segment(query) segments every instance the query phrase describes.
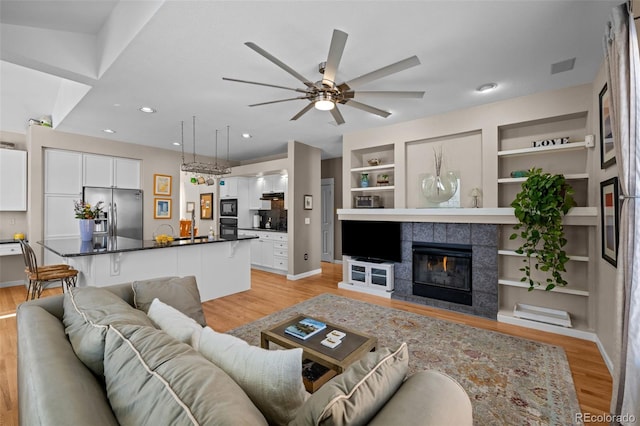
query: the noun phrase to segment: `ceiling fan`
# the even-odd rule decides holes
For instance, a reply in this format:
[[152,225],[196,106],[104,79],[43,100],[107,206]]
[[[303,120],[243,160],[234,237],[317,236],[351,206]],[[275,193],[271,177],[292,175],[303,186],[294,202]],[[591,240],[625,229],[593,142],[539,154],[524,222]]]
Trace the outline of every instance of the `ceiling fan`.
[[334,29],[327,59],[319,65],[319,71],[322,75],[321,81],[313,82],[296,71],[251,41],[244,44],[293,76],[304,84],[306,88],[293,88],[271,84],[223,77],[224,80],[284,89],[293,91],[303,94],[297,97],[253,104],[248,106],[252,107],[295,100],[307,100],[308,104],[290,119],[296,120],[313,108],[330,111],[334,119],[338,125],[346,123],[336,104],[346,105],[386,118],[392,113],[354,100],[357,95],[363,95],[390,98],[420,98],[424,97],[424,91],[361,91],[353,89],[370,82],[415,66],[419,65],[420,61],[415,55],[368,73],[346,82],[336,85],[335,78],[348,36],[345,32]]

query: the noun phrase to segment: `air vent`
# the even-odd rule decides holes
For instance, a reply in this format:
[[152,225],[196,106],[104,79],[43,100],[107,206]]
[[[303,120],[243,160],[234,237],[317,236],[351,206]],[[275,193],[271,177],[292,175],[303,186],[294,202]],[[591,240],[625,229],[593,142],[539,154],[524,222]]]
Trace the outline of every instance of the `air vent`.
[[576,57],[555,63],[551,65],[551,75],[572,70],[574,68]]

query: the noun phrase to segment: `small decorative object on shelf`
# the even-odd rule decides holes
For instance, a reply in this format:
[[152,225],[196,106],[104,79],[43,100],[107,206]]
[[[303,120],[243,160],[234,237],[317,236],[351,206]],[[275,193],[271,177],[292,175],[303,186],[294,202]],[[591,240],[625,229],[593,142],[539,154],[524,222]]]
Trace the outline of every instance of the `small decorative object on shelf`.
[[458,180],[456,174],[450,171],[443,171],[442,166],[443,154],[441,146],[439,151],[434,150],[435,170],[435,174],[430,174],[422,180],[422,191],[427,201],[434,203],[441,203],[449,200],[456,192],[458,188]]
[[473,200],[472,203],[472,208],[478,208],[479,206],[479,198],[481,194],[481,193],[479,188],[473,188],[471,191],[471,195]]
[[370,166],[376,166],[380,164],[382,162],[377,158],[372,158],[367,161]]
[[513,178],[519,178],[526,177],[529,175],[529,171],[527,170],[518,170],[510,172],[510,176]]
[[368,173],[362,173],[361,175],[360,186],[363,188],[367,188],[369,185],[369,180]]
[[377,177],[376,184],[379,186],[388,186],[389,184],[389,175],[387,174],[379,174]]
[[569,137],[559,137],[561,138],[548,139],[532,141],[532,147],[545,147],[559,145],[567,144],[569,141]]

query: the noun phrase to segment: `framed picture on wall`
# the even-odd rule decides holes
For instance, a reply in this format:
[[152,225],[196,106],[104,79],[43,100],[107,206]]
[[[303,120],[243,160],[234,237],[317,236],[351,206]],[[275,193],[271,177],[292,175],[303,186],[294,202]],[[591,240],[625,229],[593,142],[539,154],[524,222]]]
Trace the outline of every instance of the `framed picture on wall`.
[[304,210],[312,210],[313,206],[312,195],[304,195]]
[[195,202],[186,202],[186,212],[189,213],[193,212],[195,209]]
[[617,255],[619,236],[618,228],[619,226],[619,204],[618,177],[613,177],[600,183],[601,201],[602,257],[614,266],[617,266]]
[[154,174],[154,195],[171,196],[171,189],[172,177],[168,175]]
[[171,199],[159,198],[154,198],[154,219],[171,219]]
[[213,220],[213,193],[204,193],[200,195],[200,219],[207,220]]
[[601,169],[602,170],[616,163],[612,130],[612,126],[610,112],[610,98],[606,83],[599,95],[600,136]]

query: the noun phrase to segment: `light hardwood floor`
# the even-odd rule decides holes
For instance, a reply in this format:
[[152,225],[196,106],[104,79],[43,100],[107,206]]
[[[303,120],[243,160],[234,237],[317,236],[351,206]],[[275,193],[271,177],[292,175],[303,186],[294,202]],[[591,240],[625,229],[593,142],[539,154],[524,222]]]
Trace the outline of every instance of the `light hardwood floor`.
[[[584,413],[599,414],[608,412],[612,384],[609,373],[595,344],[587,341],[543,332],[476,317],[394,300],[390,300],[337,288],[337,284],[342,278],[342,265],[322,263],[322,274],[296,281],[289,281],[283,276],[257,270],[252,270],[252,290],[203,303],[208,324],[217,331],[223,332],[270,314],[323,293],[331,293],[390,307],[542,342],[563,347],[567,355],[581,408]],[[26,290],[22,287],[11,287],[0,290],[0,426],[18,425],[17,405],[16,322],[14,315],[16,306],[24,300]],[[44,291],[43,296],[61,292],[53,289]]]

